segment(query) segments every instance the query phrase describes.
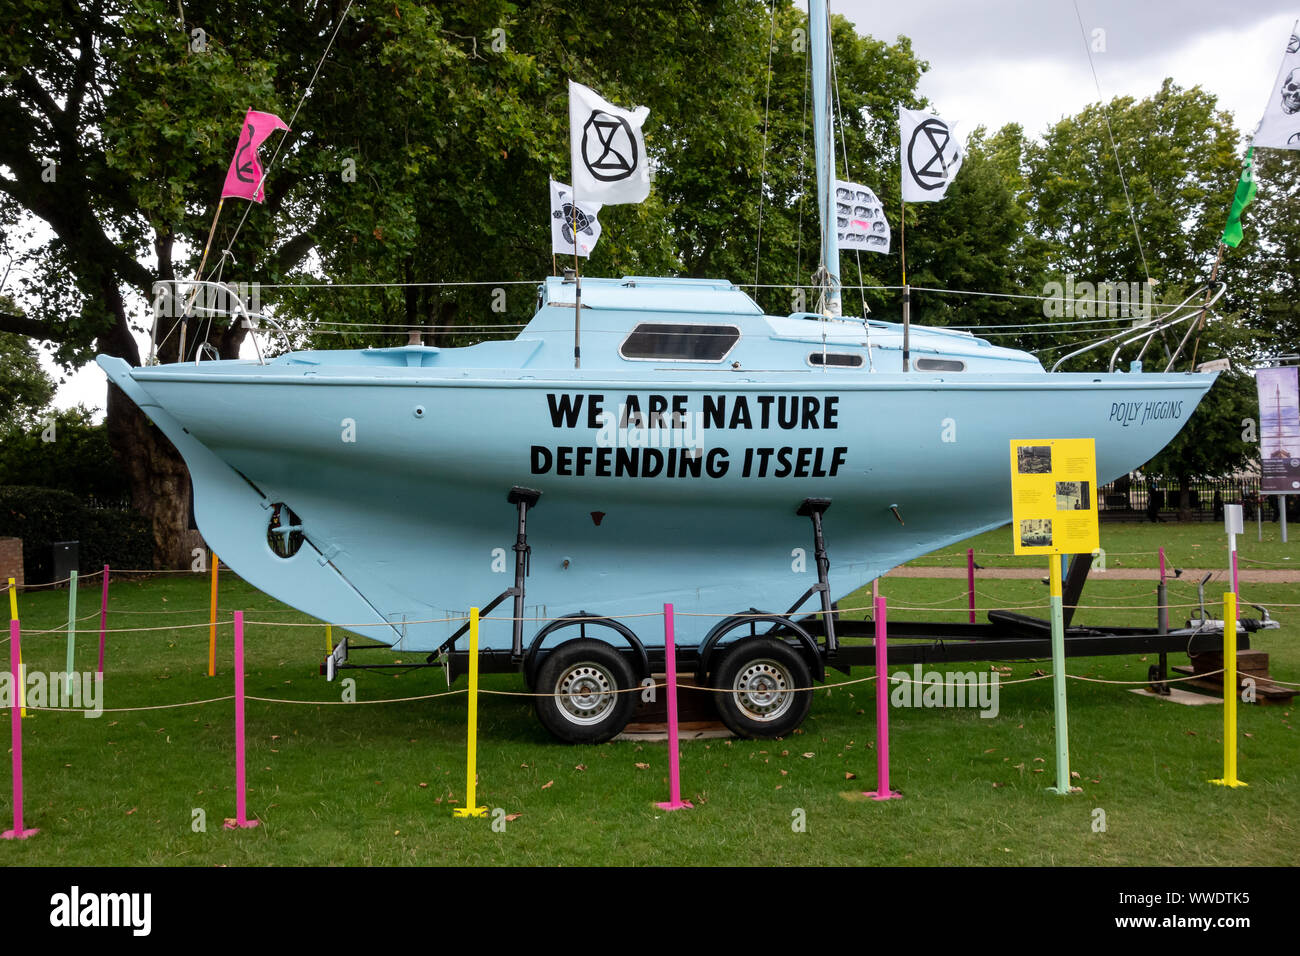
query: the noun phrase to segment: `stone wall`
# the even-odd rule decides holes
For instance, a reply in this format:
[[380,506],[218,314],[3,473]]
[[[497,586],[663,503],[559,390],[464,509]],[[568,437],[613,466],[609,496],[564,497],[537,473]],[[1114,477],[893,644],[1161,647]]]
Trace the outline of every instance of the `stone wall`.
[[22,539],[10,537],[0,537],[0,586],[5,585],[10,577],[14,578],[19,588],[25,584],[22,548]]

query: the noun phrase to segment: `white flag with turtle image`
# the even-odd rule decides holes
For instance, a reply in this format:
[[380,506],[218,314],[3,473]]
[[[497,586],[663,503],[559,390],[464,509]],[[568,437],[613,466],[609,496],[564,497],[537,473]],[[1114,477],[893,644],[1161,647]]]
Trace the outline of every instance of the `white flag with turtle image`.
[[574,202],[572,188],[552,179],[550,183],[552,249],[554,254],[589,256],[601,234],[601,227],[597,218],[601,203]]
[[942,198],[962,165],[964,151],[957,137],[956,123],[949,123],[936,116],[899,107],[901,143],[901,167],[902,201],[907,202],[936,201]]
[[883,253],[889,253],[891,238],[891,231],[883,210],[883,205],[871,189],[863,185],[837,180],[835,197],[838,243],[841,250],[861,250]]
[[1253,146],[1294,149],[1300,149],[1300,20],[1291,32],[1280,69],[1263,116],[1255,133]]
[[650,189],[649,160],[646,152],[642,127],[649,112],[647,107],[626,110],[612,105],[588,87],[569,80],[569,97],[573,188],[580,201],[607,204],[639,203],[648,196]]

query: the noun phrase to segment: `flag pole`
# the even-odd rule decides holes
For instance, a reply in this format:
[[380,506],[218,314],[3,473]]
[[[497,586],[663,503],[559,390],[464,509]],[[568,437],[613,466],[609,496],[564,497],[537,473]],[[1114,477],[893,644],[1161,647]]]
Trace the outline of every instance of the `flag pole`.
[[[201,278],[224,204],[224,195],[219,201],[204,248],[200,263],[191,282],[196,284]],[[186,356],[186,346],[187,320],[189,311],[198,295],[198,286],[194,284],[189,301],[182,312],[181,323],[178,361],[184,361]]]
[[576,370],[581,368],[580,345],[581,271],[577,243],[578,198],[576,192],[576,175],[573,179],[575,183],[572,194],[572,212],[571,231],[573,238],[575,270],[575,327],[574,366]]
[[902,302],[903,324],[902,358],[903,372],[908,372],[910,363],[909,344],[910,322],[910,288],[907,281],[905,247],[906,205],[901,195],[900,185],[900,207],[901,213],[900,246],[902,268],[903,298]]

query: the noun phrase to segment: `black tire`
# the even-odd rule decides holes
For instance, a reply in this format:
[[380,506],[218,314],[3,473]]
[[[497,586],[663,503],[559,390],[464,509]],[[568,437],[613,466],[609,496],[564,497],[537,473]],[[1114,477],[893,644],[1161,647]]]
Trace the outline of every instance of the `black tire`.
[[787,735],[801,724],[809,712],[812,700],[812,690],[792,691],[787,688],[810,688],[812,681],[810,669],[800,653],[784,641],[770,637],[745,638],[728,649],[712,676],[712,686],[723,693],[717,693],[717,707],[724,724],[737,735],[748,738],[773,738]]
[[[632,667],[618,651],[604,641],[582,638],[564,643],[547,654],[538,670],[535,692],[556,695],[536,698],[537,717],[550,733],[565,743],[603,743],[620,733],[631,719],[637,704],[636,694],[628,691],[637,684]],[[615,695],[614,690],[626,691]]]

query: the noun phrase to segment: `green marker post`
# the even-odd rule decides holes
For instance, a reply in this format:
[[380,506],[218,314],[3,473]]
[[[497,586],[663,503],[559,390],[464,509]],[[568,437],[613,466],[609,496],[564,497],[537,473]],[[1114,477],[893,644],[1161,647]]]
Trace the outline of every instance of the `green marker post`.
[[73,569],[70,573],[69,588],[69,603],[65,678],[69,683],[72,679],[72,673],[74,668],[77,592],[78,588],[77,583],[78,573]]
[[1064,640],[1063,602],[1061,565],[1063,559],[1054,555],[1049,557],[1049,580],[1055,714],[1055,734],[1057,754],[1057,785],[1049,789],[1061,795],[1068,795],[1071,791],[1068,746],[1068,725],[1065,675],[1066,663]]

